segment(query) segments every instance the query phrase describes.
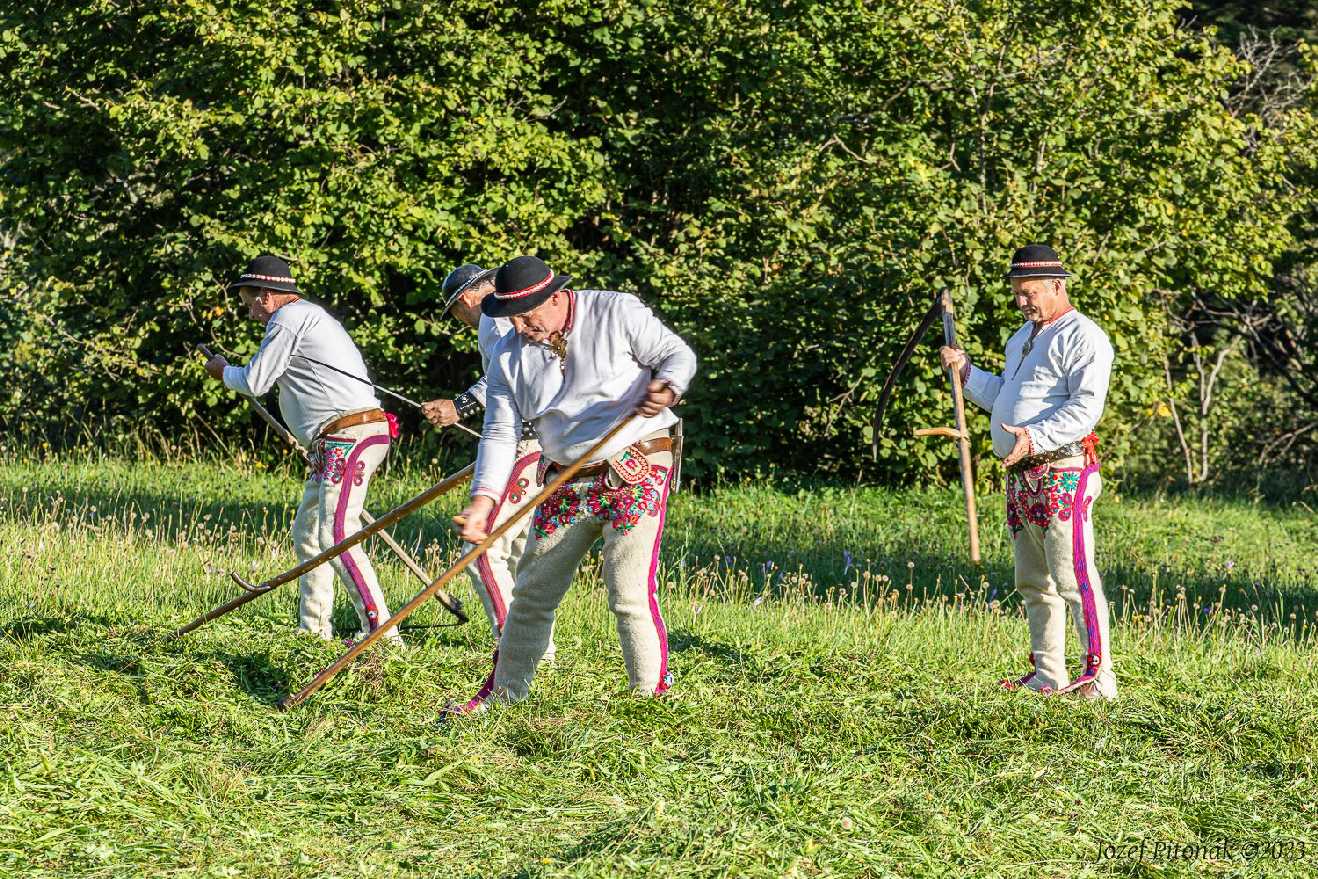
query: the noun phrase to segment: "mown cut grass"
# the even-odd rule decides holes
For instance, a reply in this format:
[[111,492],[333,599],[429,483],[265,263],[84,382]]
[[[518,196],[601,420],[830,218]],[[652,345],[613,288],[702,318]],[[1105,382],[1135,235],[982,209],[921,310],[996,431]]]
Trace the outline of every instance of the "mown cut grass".
[[[1101,500],[1097,514],[1120,623],[1113,630],[1123,699],[1104,706],[999,693],[996,677],[1023,670],[1025,627],[1009,591],[1009,555],[994,498],[986,501],[984,578],[961,563],[959,502],[953,493],[817,492],[795,497],[752,486],[675,500],[663,592],[678,685],[667,700],[630,698],[595,564],[585,567],[559,619],[560,658],[525,703],[447,728],[434,723],[443,702],[470,695],[487,670],[489,641],[483,624],[413,631],[408,652],[377,651],[289,715],[272,704],[336,657],[339,649],[292,635],[293,586],[172,645],[156,642],[171,627],[233,594],[221,571],[272,573],[292,561],[284,534],[296,489],[290,477],[188,465],[65,462],[15,465],[0,475],[0,703],[0,738],[9,770],[0,780],[0,874],[70,876],[174,875],[295,876],[932,875],[1079,876],[1144,873],[1147,868],[1094,863],[1101,843],[1306,840],[1308,857],[1162,864],[1156,875],[1312,875],[1317,863],[1314,732],[1318,725],[1313,633],[1315,523],[1303,513],[1218,504]],[[398,531],[437,571],[457,550],[442,521],[460,502],[456,496]],[[380,483],[370,505],[378,514],[425,484],[414,474]],[[378,547],[372,549],[394,606],[417,587]],[[417,622],[446,622],[436,607]],[[340,627],[356,627],[345,601]]]

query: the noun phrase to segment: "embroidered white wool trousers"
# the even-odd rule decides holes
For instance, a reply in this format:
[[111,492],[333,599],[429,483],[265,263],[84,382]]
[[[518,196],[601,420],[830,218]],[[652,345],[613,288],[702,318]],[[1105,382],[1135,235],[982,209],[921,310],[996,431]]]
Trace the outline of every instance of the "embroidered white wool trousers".
[[[468,574],[485,610],[495,642],[499,639],[512,600],[518,567],[526,547],[533,517],[529,514],[490,546],[484,554],[468,567]],[[541,456],[539,443],[532,438],[519,443],[517,458],[507,486],[491,513],[486,525],[487,534],[523,509],[533,500],[538,490],[536,475]],[[552,660],[556,650],[552,637],[544,655],[546,660]],[[469,552],[474,545],[464,544],[463,553]]]
[[[304,485],[304,493],[293,522],[292,535],[299,562],[308,560],[361,529],[361,515],[372,476],[385,459],[391,442],[388,423],[378,422],[344,428],[313,443],[311,473]],[[333,639],[334,576],[336,572],[356,608],[360,624],[359,639],[377,628],[391,616],[374,569],[361,543],[299,578],[299,628],[326,640]],[[387,636],[396,643],[402,640],[395,629]]]
[[620,484],[611,472],[567,483],[536,509],[527,546],[519,566],[513,598],[494,659],[494,670],[476,697],[461,710],[469,712],[491,697],[503,701],[518,701],[527,697],[535,672],[550,643],[557,608],[568,591],[579,564],[596,540],[603,537],[603,575],[630,685],[637,692],[659,695],[670,687],[667,634],[658,599],[658,565],[667,508],[672,455],[665,451],[646,456],[652,467],[650,475],[635,485]]
[[[1114,699],[1117,691],[1109,640],[1109,610],[1095,563],[1092,507],[1102,488],[1097,462],[1088,464],[1083,456],[1075,456],[1023,473],[1007,474],[1007,520],[1013,543],[1015,562],[1015,584],[1022,597],[1030,630],[1032,671],[1017,683],[1038,691],[1069,692],[1091,684],[1095,695]],[[1082,650],[1079,675],[1072,679],[1066,661],[1066,615],[1069,608]]]

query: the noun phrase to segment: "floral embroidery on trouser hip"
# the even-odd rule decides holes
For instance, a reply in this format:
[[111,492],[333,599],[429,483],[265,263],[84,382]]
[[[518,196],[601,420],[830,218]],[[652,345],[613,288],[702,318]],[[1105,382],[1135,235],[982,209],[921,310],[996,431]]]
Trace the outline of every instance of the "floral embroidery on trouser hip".
[[[1117,694],[1109,641],[1109,613],[1095,561],[1092,507],[1102,488],[1097,463],[1087,465],[1082,457],[1064,459],[1028,473],[1007,474],[1007,523],[1013,539],[1016,588],[1022,595],[1029,624],[1034,671],[1022,684],[1036,690],[1066,691],[1092,684],[1098,695],[1111,698]],[[1068,671],[1065,652],[1066,618],[1068,608],[1074,621],[1082,654],[1079,674],[1073,680]]]
[[[467,570],[475,591],[482,602],[495,640],[499,638],[512,598],[518,567],[526,546],[532,517],[528,516],[493,543]],[[516,462],[502,497],[490,514],[486,529],[491,532],[531,502],[536,495],[535,476],[540,457],[540,445],[535,439],[528,439],[519,444]],[[546,652],[546,659],[553,659],[556,650],[552,637]],[[474,545],[464,544],[463,553],[470,551]]]
[[[304,484],[303,497],[293,522],[293,539],[299,560],[309,559],[362,528],[361,515],[372,476],[386,456],[391,442],[387,423],[379,422],[345,428],[313,445],[311,473]],[[300,578],[299,627],[326,640],[333,638],[334,576],[337,572],[356,608],[361,627],[360,636],[371,632],[391,616],[370,560],[360,544]],[[393,640],[400,640],[396,630],[388,636]]]
[[566,485],[537,510],[528,545],[519,567],[513,599],[500,641],[493,684],[493,696],[512,702],[527,697],[536,668],[549,643],[557,607],[567,592],[582,558],[598,538],[603,537],[603,575],[632,690],[659,695],[669,687],[667,634],[658,599],[658,563],[666,512],[671,453],[659,452],[648,457],[654,468],[646,482],[633,486],[611,486],[607,475]]

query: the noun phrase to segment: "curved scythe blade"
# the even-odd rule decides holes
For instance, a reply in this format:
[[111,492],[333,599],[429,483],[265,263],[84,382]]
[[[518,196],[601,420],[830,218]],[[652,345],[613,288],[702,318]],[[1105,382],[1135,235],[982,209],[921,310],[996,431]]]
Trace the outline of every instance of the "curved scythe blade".
[[889,402],[898,376],[912,355],[924,335],[942,313],[941,299],[935,297],[934,302],[915,331],[909,339],[894,364],[882,387],[872,424],[872,458],[877,461],[879,433],[884,413]]

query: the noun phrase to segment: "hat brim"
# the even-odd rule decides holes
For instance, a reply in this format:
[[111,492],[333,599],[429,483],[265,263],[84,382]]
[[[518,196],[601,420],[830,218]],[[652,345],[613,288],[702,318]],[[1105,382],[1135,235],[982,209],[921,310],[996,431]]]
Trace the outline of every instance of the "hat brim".
[[492,318],[501,318],[526,313],[537,307],[571,282],[572,276],[558,274],[547,288],[534,294],[515,299],[499,299],[496,293],[486,296],[481,305],[482,314]]
[[294,282],[271,281],[239,280],[228,285],[227,291],[232,293],[244,287],[255,289],[264,289],[300,295],[300,292]]
[[1015,269],[1008,272],[1003,276],[1008,280],[1016,278],[1069,278],[1073,276],[1064,269],[1048,268],[1027,268],[1025,269]]
[[467,290],[474,285],[485,280],[492,280],[497,272],[497,268],[486,270],[476,275],[450,295],[443,305],[441,312],[443,314],[448,314],[450,310],[459,297]]

